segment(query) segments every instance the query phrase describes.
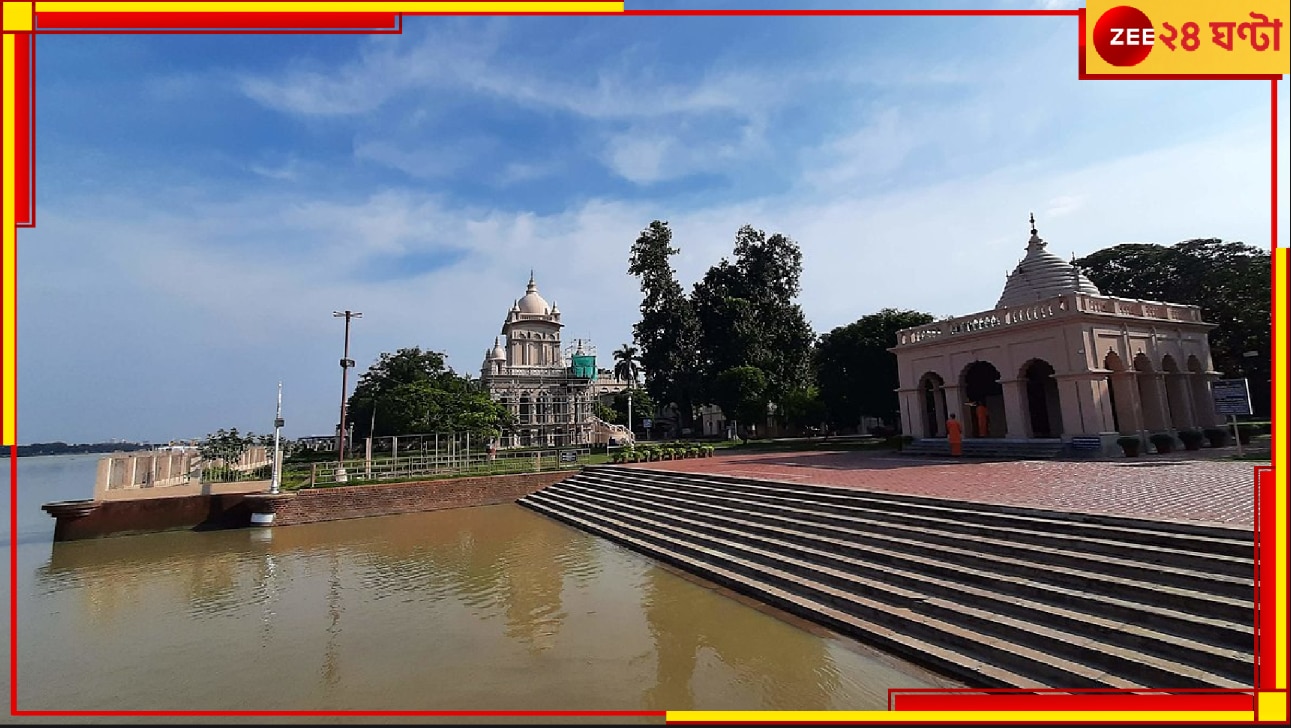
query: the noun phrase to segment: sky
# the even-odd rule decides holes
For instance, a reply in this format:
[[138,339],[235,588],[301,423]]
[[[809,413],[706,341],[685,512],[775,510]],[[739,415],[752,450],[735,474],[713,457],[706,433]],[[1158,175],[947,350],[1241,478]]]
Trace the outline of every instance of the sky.
[[[642,293],[626,269],[630,245],[653,219],[668,220],[674,232],[678,277],[687,289],[730,250],[742,224],[790,236],[803,249],[802,308],[819,334],[889,306],[958,316],[991,309],[1027,242],[1031,212],[1051,250],[1066,259],[1118,244],[1213,237],[1270,247],[1270,82],[1079,81],[1076,18],[799,17],[408,17],[399,36],[41,36],[37,43],[36,104],[37,226],[18,235],[18,442],[195,439],[222,427],[271,432],[278,381],[288,437],[330,434],[339,417],[344,326],[332,311],[361,311],[350,332],[350,385],[382,353],[413,346],[444,352],[455,371],[475,374],[532,269],[543,297],[560,304],[566,340],[589,339],[604,359],[630,339]],[[1287,190],[1288,90],[1285,78],[1279,88],[1280,189]],[[1062,7],[1064,2],[999,2],[981,7]],[[883,7],[959,7],[962,3],[888,3]],[[686,3],[628,2],[628,8],[685,7]],[[704,6],[771,7],[747,1]]]

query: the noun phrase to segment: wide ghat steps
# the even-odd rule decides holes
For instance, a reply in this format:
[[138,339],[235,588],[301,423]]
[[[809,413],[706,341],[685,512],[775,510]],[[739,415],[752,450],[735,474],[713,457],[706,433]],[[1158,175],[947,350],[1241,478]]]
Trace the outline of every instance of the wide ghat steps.
[[[962,442],[962,456],[970,458],[1015,459],[1054,459],[1064,454],[1066,447],[1060,439],[1015,439],[993,438],[965,438]],[[944,438],[921,438],[903,447],[901,453],[905,455],[950,457],[949,441]]]
[[1253,684],[1253,533],[1243,530],[1021,508],[634,467],[596,466],[521,499],[519,504],[830,627],[974,686],[1005,687],[1194,689],[1206,687],[1247,688]]

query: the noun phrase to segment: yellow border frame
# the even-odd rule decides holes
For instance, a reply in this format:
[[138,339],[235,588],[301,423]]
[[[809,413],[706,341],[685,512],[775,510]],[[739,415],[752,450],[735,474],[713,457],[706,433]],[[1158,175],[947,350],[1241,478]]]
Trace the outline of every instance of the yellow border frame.
[[[33,31],[33,12],[65,12],[76,11],[119,12],[138,11],[165,12],[192,11],[217,12],[353,11],[418,13],[599,12],[623,12],[623,2],[34,2],[3,2],[3,41],[0,49],[3,141],[3,168],[0,172],[0,227],[2,234],[0,260],[3,264],[0,298],[3,307],[0,366],[4,407],[0,417],[4,446],[14,445],[16,429],[15,384],[16,285],[15,170],[11,163],[15,149],[15,34]],[[1163,722],[1285,722],[1287,718],[1287,496],[1285,483],[1276,490],[1277,525],[1274,554],[1263,555],[1277,560],[1275,584],[1269,585],[1276,591],[1276,687],[1258,694],[1256,711],[1196,713],[1137,711],[1036,712],[1030,711],[930,712],[848,711],[668,711],[667,722],[1047,722]],[[1274,288],[1273,325],[1274,429],[1282,437],[1274,442],[1274,472],[1285,474],[1287,466],[1287,315],[1288,249],[1274,250]]]

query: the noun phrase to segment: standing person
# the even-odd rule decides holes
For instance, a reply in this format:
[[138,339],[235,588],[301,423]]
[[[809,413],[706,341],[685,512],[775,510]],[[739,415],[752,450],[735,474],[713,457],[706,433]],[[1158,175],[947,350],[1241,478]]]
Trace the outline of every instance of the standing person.
[[963,432],[961,423],[957,420],[956,415],[951,413],[946,424],[947,434],[951,456],[962,456],[962,448]]
[[989,411],[985,404],[979,401],[976,405],[974,409],[976,417],[978,432],[979,437],[989,437]]

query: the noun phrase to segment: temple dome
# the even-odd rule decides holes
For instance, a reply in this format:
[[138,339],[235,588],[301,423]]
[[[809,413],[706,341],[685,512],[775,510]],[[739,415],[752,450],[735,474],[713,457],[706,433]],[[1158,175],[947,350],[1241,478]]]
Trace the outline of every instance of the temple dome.
[[1039,237],[1032,217],[1031,237],[1026,248],[1027,253],[1009,276],[996,308],[1022,306],[1069,293],[1079,293],[1101,295],[1099,289],[1072,263],[1066,262],[1046,249],[1046,242]]
[[548,303],[542,296],[538,294],[536,284],[532,272],[529,280],[525,296],[520,299],[517,305],[519,312],[525,314],[535,314],[548,315],[550,307]]
[[488,359],[490,361],[506,361],[506,354],[504,349],[500,344],[499,339],[495,337],[495,345],[489,354]]

